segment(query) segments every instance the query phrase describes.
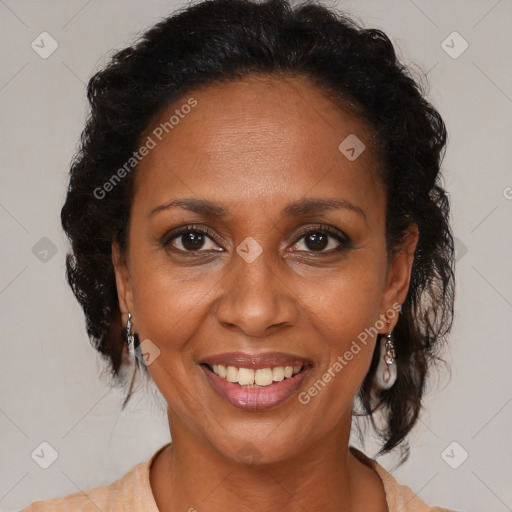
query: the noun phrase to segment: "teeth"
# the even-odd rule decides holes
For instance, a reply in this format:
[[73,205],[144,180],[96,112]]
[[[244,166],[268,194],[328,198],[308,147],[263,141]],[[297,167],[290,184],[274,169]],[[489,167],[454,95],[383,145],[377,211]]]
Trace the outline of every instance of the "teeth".
[[230,382],[237,382],[238,380],[238,375],[239,371],[236,367],[228,366],[227,368],[226,375],[226,379]]
[[212,369],[215,374],[231,382],[236,383],[242,386],[255,387],[259,386],[263,387],[271,385],[274,382],[278,382],[291,377],[302,370],[302,366],[271,367],[254,370],[246,368],[239,368],[231,366],[217,365],[212,365]]
[[270,385],[273,381],[273,372],[271,368],[266,368],[262,369],[257,369],[255,372],[255,384],[262,386],[266,386]]
[[284,367],[276,367],[272,369],[273,375],[273,381],[281,381],[283,380],[285,376],[285,372]]
[[241,385],[250,385],[254,383],[254,369],[240,368],[238,371],[238,383]]

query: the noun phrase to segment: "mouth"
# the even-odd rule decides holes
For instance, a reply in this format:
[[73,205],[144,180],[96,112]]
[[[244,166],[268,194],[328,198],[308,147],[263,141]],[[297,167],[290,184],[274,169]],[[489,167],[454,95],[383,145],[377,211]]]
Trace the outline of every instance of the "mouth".
[[[299,358],[292,358],[283,354],[270,354],[248,357],[239,353],[216,357],[206,362],[199,363],[213,389],[224,399],[236,408],[247,410],[263,410],[272,408],[282,403],[297,392],[303,381],[312,369],[312,364]],[[233,364],[220,364],[229,362]]]
[[211,365],[207,363],[202,363],[209,371],[229,382],[237,384],[242,387],[249,388],[263,388],[274,385],[278,382],[292,378],[303,371],[307,367],[304,365],[267,367],[257,369],[222,365]]

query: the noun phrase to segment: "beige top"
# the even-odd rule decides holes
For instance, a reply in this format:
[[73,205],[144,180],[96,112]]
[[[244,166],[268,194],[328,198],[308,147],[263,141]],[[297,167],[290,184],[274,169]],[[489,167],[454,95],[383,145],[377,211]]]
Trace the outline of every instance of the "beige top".
[[[114,512],[159,512],[151,490],[149,476],[151,464],[160,452],[170,444],[170,442],[159,449],[148,461],[139,463],[123,476],[112,484],[93,488],[87,491],[74,493],[61,498],[35,502],[20,512],[98,512],[98,510]],[[384,486],[389,512],[454,512],[447,509],[427,506],[409,487],[400,485],[396,481],[388,472],[375,461],[354,448],[350,448],[353,454],[376,471],[382,480]]]

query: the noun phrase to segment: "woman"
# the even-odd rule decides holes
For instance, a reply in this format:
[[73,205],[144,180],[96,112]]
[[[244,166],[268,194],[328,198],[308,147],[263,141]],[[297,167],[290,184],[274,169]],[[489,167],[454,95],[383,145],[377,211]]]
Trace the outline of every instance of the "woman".
[[[449,204],[440,182],[440,165],[446,142],[445,123],[395,56],[392,44],[382,31],[362,29],[347,17],[314,4],[291,7],[286,1],[212,0],[189,7],[149,29],[135,46],[120,51],[88,84],[91,111],[73,167],[61,221],[72,245],[67,264],[69,282],[85,313],[89,337],[119,380],[128,366],[152,379],[166,400],[172,441],[111,485],[28,506],[27,510],[130,510],[160,512],[184,510],[349,511],[383,512],[445,510],[428,506],[371,459],[349,445],[352,419],[364,414],[382,439],[381,454],[397,449],[407,458],[406,436],[417,421],[428,369],[451,325],[453,310],[453,240],[448,222]],[[130,379],[126,403],[131,395],[135,372]]]

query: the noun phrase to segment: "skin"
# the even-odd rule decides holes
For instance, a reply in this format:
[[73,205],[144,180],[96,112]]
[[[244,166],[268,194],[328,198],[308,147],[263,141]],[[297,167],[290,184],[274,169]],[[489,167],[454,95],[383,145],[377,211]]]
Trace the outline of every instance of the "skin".
[[[385,195],[371,152],[371,129],[333,104],[323,92],[303,79],[260,77],[197,89],[161,113],[152,127],[166,120],[192,96],[198,103],[141,162],[137,170],[126,254],[112,244],[120,308],[126,323],[128,310],[141,341],[149,338],[161,353],[147,369],[167,402],[172,445],[159,455],[151,468],[150,481],[160,511],[219,511],[227,508],[242,511],[356,511],[381,512],[387,510],[383,486],[378,475],[348,452],[353,400],[369,368],[376,341],[376,336],[306,405],[301,404],[295,395],[266,411],[243,411],[228,404],[211,387],[198,363],[207,356],[237,350],[252,352],[282,351],[310,359],[314,367],[298,391],[307,390],[347,350],[358,335],[406,297],[418,232],[412,225],[402,250],[389,257],[385,243]],[[363,211],[341,208],[288,217],[282,213],[285,205],[304,198],[342,199]],[[164,245],[160,239],[172,230],[187,224],[210,228],[222,241],[206,239],[199,252],[185,251],[186,235]],[[224,207],[229,215],[220,219],[174,207],[151,213],[158,206],[178,198],[207,199]],[[349,246],[329,234],[328,244],[316,250],[300,232],[328,225],[351,239]],[[349,161],[337,147],[350,134],[356,134],[368,147],[355,161]],[[250,235],[263,248],[259,258],[248,264],[235,250]],[[241,461],[238,451],[254,445],[259,458],[251,464]],[[392,330],[399,316],[395,315],[379,332],[384,334]],[[327,253],[341,244],[343,251]]]

